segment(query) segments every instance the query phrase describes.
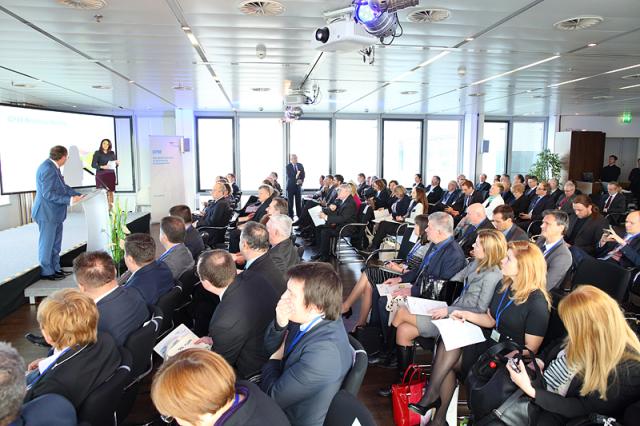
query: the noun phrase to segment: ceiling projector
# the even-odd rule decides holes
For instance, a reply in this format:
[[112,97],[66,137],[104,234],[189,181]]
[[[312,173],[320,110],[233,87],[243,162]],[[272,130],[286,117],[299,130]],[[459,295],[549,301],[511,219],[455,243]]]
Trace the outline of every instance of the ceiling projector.
[[377,43],[378,39],[370,34],[348,14],[347,17],[330,23],[324,27],[316,29],[312,43],[313,47],[317,50],[328,52],[347,52],[356,51],[368,47]]

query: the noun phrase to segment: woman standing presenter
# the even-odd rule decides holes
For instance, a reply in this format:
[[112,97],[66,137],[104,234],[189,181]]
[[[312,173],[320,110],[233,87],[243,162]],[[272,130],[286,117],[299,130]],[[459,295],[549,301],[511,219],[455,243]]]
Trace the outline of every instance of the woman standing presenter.
[[116,155],[112,148],[112,142],[108,139],[102,139],[99,150],[95,151],[92,162],[92,168],[96,169],[96,188],[103,188],[107,190],[107,196],[109,204],[109,209],[111,210],[113,204],[113,200],[116,183],[116,174],[111,162],[115,162],[116,166],[120,164],[120,161],[116,159]]

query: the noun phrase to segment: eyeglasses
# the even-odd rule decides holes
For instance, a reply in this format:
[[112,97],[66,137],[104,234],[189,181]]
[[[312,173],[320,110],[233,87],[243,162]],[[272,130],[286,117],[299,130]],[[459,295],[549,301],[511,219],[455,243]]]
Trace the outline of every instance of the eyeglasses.
[[174,422],[174,418],[172,416],[164,415],[161,414],[160,416],[161,420],[165,423],[170,424]]

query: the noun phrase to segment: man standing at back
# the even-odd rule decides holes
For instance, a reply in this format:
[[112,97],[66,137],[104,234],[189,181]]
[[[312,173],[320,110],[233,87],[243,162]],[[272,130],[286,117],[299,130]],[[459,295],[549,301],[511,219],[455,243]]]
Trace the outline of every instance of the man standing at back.
[[290,163],[286,165],[287,183],[287,195],[289,203],[289,216],[293,219],[293,207],[295,203],[296,214],[299,218],[301,215],[301,195],[302,187],[305,177],[305,173],[303,165],[298,163],[297,154],[290,154]]
[[70,204],[79,202],[83,196],[65,183],[60,168],[67,162],[68,150],[62,146],[55,146],[50,149],[49,159],[45,160],[38,168],[36,176],[36,195],[32,210],[32,218],[39,226],[39,260],[41,268],[41,278],[48,280],[60,280],[67,274],[62,272],[60,265],[60,256],[63,227],[63,223],[67,215],[67,208]]

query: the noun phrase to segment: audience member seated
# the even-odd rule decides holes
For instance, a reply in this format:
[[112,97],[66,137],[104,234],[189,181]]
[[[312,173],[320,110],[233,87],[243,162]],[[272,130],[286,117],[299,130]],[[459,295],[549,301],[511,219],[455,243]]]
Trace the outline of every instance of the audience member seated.
[[505,236],[507,242],[516,241],[528,241],[529,239],[528,234],[514,223],[514,212],[513,208],[507,205],[503,205],[496,207],[493,212],[493,218],[492,223],[496,229],[502,232]]
[[386,209],[390,207],[391,191],[387,187],[386,182],[382,179],[377,179],[372,183],[372,187],[375,192],[374,194],[375,200],[375,209]]
[[532,197],[526,213],[520,213],[517,223],[521,228],[526,229],[533,222],[542,220],[543,214],[546,210],[553,209],[554,205],[548,194],[549,192],[549,186],[547,182],[541,180],[536,189],[535,196]]
[[462,193],[456,202],[453,207],[447,208],[444,211],[452,215],[457,223],[466,215],[468,206],[477,203],[481,203],[484,201],[484,197],[481,192],[475,190],[472,181],[466,180],[461,184]]
[[489,192],[491,185],[489,182],[486,182],[487,178],[486,174],[482,173],[479,177],[479,181],[475,186],[475,190],[486,194]]
[[239,187],[236,182],[236,178],[234,174],[230,173],[229,172],[226,176],[228,182],[232,189],[232,196],[236,201],[237,204],[240,200],[240,196],[241,192]]
[[511,190],[514,197],[512,201],[509,205],[513,208],[515,217],[517,219],[519,218],[521,213],[526,213],[529,205],[529,199],[524,195],[525,185],[518,183],[514,183]]
[[562,210],[570,216],[575,214],[573,208],[573,202],[577,195],[576,191],[576,187],[573,181],[567,181],[563,186],[564,193],[559,199],[556,204],[556,208]]
[[276,319],[268,328],[264,342],[272,356],[263,369],[260,387],[281,406],[292,424],[302,426],[321,426],[333,398],[340,388],[344,378],[352,366],[354,356],[340,314],[342,294],[342,283],[331,265],[319,263],[307,263],[294,266],[288,272],[288,289],[282,296],[276,308]]
[[356,211],[360,212],[363,201],[360,198],[357,191],[357,187],[353,182],[349,182],[346,184],[348,184],[351,190],[351,194],[353,198],[356,205]]
[[426,187],[425,190],[428,202],[428,204],[434,205],[441,200],[444,193],[444,191],[441,186],[441,177],[434,175],[431,180],[431,184]]
[[414,182],[412,186],[414,188],[418,187],[421,188],[425,188],[423,181],[422,175],[419,173],[418,173],[414,175]]
[[151,388],[151,400],[164,419],[175,419],[180,425],[199,426],[223,425],[230,426],[290,425],[289,421],[279,406],[253,383],[243,380],[237,380],[233,370],[219,354],[200,349],[186,349],[164,362],[155,375]]
[[291,238],[292,226],[292,222],[291,218],[283,214],[271,217],[266,226],[268,232],[270,245],[269,254],[275,266],[284,278],[286,275],[286,271],[291,267],[297,264],[301,261],[298,251]]
[[463,174],[461,174],[457,176],[457,183],[458,187],[461,187],[463,183],[467,180],[465,175]]
[[272,216],[284,214],[287,215],[288,213],[288,202],[286,199],[279,197],[274,197],[267,208],[266,213],[262,218],[260,222],[264,225],[266,225]]
[[410,197],[407,196],[407,192],[405,188],[401,185],[396,185],[393,189],[393,202],[388,209],[393,218],[400,216],[403,217],[407,214],[407,210],[411,201]]
[[563,192],[559,187],[559,183],[558,179],[554,178],[550,178],[548,181],[550,189],[549,191],[549,195],[553,202],[554,207],[558,202],[560,198],[563,194]]
[[507,242],[502,233],[496,230],[480,230],[474,245],[474,259],[461,271],[452,277],[451,281],[464,283],[462,292],[451,306],[431,311],[430,315],[413,315],[404,306],[398,310],[391,324],[397,329],[396,336],[396,347],[400,374],[404,373],[409,364],[413,361],[413,340],[418,336],[433,338],[439,336],[439,331],[431,320],[435,320],[445,318],[455,310],[467,310],[478,313],[485,313],[494,294],[496,287],[502,278],[500,264],[506,256]]
[[436,211],[444,211],[452,207],[456,202],[461,195],[461,193],[456,182],[452,180],[448,184],[448,188],[446,192],[444,192],[440,200],[435,204],[434,209]]
[[[603,230],[609,227],[607,220],[599,213],[599,209],[587,195],[578,195],[573,201],[573,207],[575,214],[569,217],[569,225],[565,237],[565,241],[571,246],[579,249],[591,256],[595,256],[597,247],[603,233]],[[575,256],[576,251],[572,250]]]
[[502,183],[504,189],[501,195],[505,204],[510,205],[515,201],[515,197],[511,190],[512,184],[509,175],[503,174],[500,178],[500,183]]
[[26,392],[25,375],[26,367],[24,361],[15,349],[5,342],[0,342],[0,392],[2,399],[0,406],[0,425],[7,426],[77,426],[76,411],[72,404],[62,396],[53,394],[45,394],[23,405],[23,400]]
[[212,200],[205,209],[203,215],[196,223],[196,228],[205,226],[209,227],[223,228],[219,230],[208,230],[209,237],[206,243],[210,246],[223,243],[227,227],[233,213],[229,202],[224,196],[224,184],[217,182],[213,187],[211,194]]
[[334,177],[331,175],[327,175],[323,181],[323,185],[320,191],[313,196],[314,200],[304,199],[302,214],[299,216],[297,221],[293,223],[294,226],[298,226],[300,230],[310,232],[314,225],[311,217],[309,213],[309,210],[319,205],[324,207],[334,202],[337,195],[334,185]]
[[486,217],[490,220],[492,220],[493,214],[494,209],[499,206],[505,204],[505,202],[501,195],[504,191],[504,187],[500,182],[492,184],[489,190],[487,199],[482,204],[485,210]]
[[326,221],[326,224],[318,227],[319,235],[319,253],[313,256],[311,260],[329,261],[330,257],[330,239],[337,236],[344,225],[356,222],[357,211],[354,202],[349,185],[344,184],[339,187],[338,197],[337,198],[340,202],[339,206],[332,204],[326,208],[320,213],[320,217]]
[[364,173],[359,173],[357,177],[357,192],[360,199],[363,200],[365,199],[364,194],[364,192],[369,186],[366,181],[366,177]]
[[239,377],[247,379],[260,373],[263,366],[269,358],[264,346],[264,337],[267,327],[274,318],[274,312],[278,299],[275,291],[262,276],[251,271],[246,271],[237,275],[232,255],[223,250],[213,250],[202,254],[198,262],[198,273],[204,289],[220,297],[220,302],[214,312],[210,322],[208,336],[198,340],[213,346],[212,350],[221,355],[237,372]]
[[267,177],[267,179],[271,184],[272,187],[282,195],[283,193],[282,188],[280,184],[277,179],[278,179],[278,174],[275,172],[271,172]]
[[94,390],[110,377],[120,365],[120,354],[112,337],[107,333],[98,333],[98,310],[93,300],[88,296],[74,289],[62,289],[45,298],[38,308],[37,319],[44,338],[53,348],[52,354],[46,358],[37,359],[28,365],[27,392],[24,401],[28,402],[44,394],[58,394],[69,400],[77,410],[89,395]]
[[539,182],[536,176],[529,176],[526,181],[527,182],[527,186],[526,190],[524,194],[528,199],[530,203],[534,198],[537,194],[537,189],[539,185]]
[[171,271],[174,279],[178,279],[183,273],[193,268],[194,262],[193,256],[185,244],[185,225],[182,219],[174,216],[168,216],[161,219],[160,228],[159,240],[165,249],[165,251],[157,260],[166,264]]
[[127,279],[124,285],[127,288],[131,288],[136,290],[140,293],[147,304],[155,305],[159,297],[170,291],[175,285],[173,276],[171,271],[165,263],[156,261],[155,256],[156,247],[153,239],[149,234],[135,233],[126,237],[125,242],[125,263],[128,269]]
[[540,425],[560,425],[573,424],[572,420],[582,420],[595,413],[608,417],[623,419],[625,409],[640,399],[640,343],[635,333],[629,326],[617,302],[600,289],[589,285],[581,285],[559,302],[558,313],[568,333],[568,338],[547,352],[543,360],[537,360],[544,368],[545,387],[533,387],[523,361],[518,362],[519,371],[508,365],[508,370],[512,380],[542,411],[537,421]]
[[542,252],[546,263],[546,285],[547,290],[553,289],[563,282],[566,275],[572,264],[572,255],[563,238],[568,228],[569,221],[568,216],[564,212],[557,210],[548,210],[543,213],[543,221],[541,227],[541,237],[535,242]]
[[185,222],[185,234],[184,243],[191,253],[193,258],[197,259],[198,256],[205,248],[203,240],[199,233],[192,223],[192,214],[190,208],[185,205],[178,205],[170,208],[169,215],[179,217]]
[[286,290],[286,281],[284,276],[276,266],[269,251],[269,234],[266,227],[261,224],[249,221],[243,230],[240,239],[240,253],[246,262],[244,268],[245,271],[250,271],[266,280],[279,296]]
[[608,183],[607,188],[608,192],[602,196],[601,201],[601,210],[604,215],[615,214],[621,215],[625,213],[626,209],[626,200],[621,188],[618,182],[613,181]]
[[[366,325],[368,316],[372,306],[373,288],[376,284],[380,284],[390,278],[395,277],[415,268],[419,268],[429,245],[426,231],[428,223],[428,215],[418,215],[415,219],[415,225],[412,231],[412,236],[416,237],[416,241],[406,257],[406,261],[401,263],[395,262],[386,262],[383,266],[377,265],[365,266],[362,270],[360,277],[354,286],[347,298],[342,305],[342,310],[343,316],[347,318],[351,316],[352,312],[352,307],[357,300],[360,299],[360,304],[359,317],[353,329]],[[375,323],[378,319],[372,314],[371,323]],[[405,238],[408,238],[405,233]]]
[[435,425],[444,425],[449,404],[457,385],[456,377],[466,378],[472,366],[487,349],[497,343],[511,340],[525,346],[534,353],[538,351],[547,329],[551,305],[545,282],[545,267],[543,255],[533,243],[520,241],[508,243],[507,257],[502,261],[501,268],[503,276],[502,283],[497,285],[487,312],[478,313],[466,310],[454,310],[448,317],[458,320],[468,321],[482,327],[487,341],[462,348],[447,351],[442,341],[438,343],[429,383],[424,395],[418,403],[409,405],[410,409],[423,415],[427,415]]
[[241,232],[248,222],[256,222],[260,223],[262,219],[267,213],[267,209],[275,197],[273,188],[268,185],[260,185],[258,191],[258,201],[259,205],[255,211],[247,214],[238,218],[238,227],[229,233],[229,253],[238,253],[240,249],[239,245]]
[[466,257],[470,256],[479,230],[486,229],[495,229],[491,222],[487,217],[485,213],[485,209],[481,203],[471,204],[467,209],[467,214],[463,220],[461,221],[456,229],[455,236],[456,241],[462,249]]
[[[418,187],[414,187],[411,196],[411,201],[407,206],[404,214],[394,213],[392,208],[392,220],[386,220],[379,223],[368,251],[377,250],[385,237],[389,235],[394,235],[402,222],[413,223],[416,216],[428,212],[428,202],[425,195],[425,189]],[[401,185],[396,188],[396,193],[401,193],[404,189]],[[393,205],[403,202],[403,200],[409,198],[402,195],[402,198]]]
[[626,234],[622,237],[612,230],[604,232],[599,244],[601,253],[607,253],[599,259],[619,264],[621,266],[627,268],[640,266],[640,238],[637,237],[640,235],[640,211],[633,211],[627,215],[625,223]]
[[73,260],[73,272],[79,290],[89,296],[96,303],[99,315],[98,324],[98,333],[107,332],[112,336],[118,346],[122,346],[131,333],[139,329],[149,318],[149,312],[146,304],[141,295],[135,290],[118,285],[116,279],[116,270],[112,258],[106,252],[94,251],[81,254]]

